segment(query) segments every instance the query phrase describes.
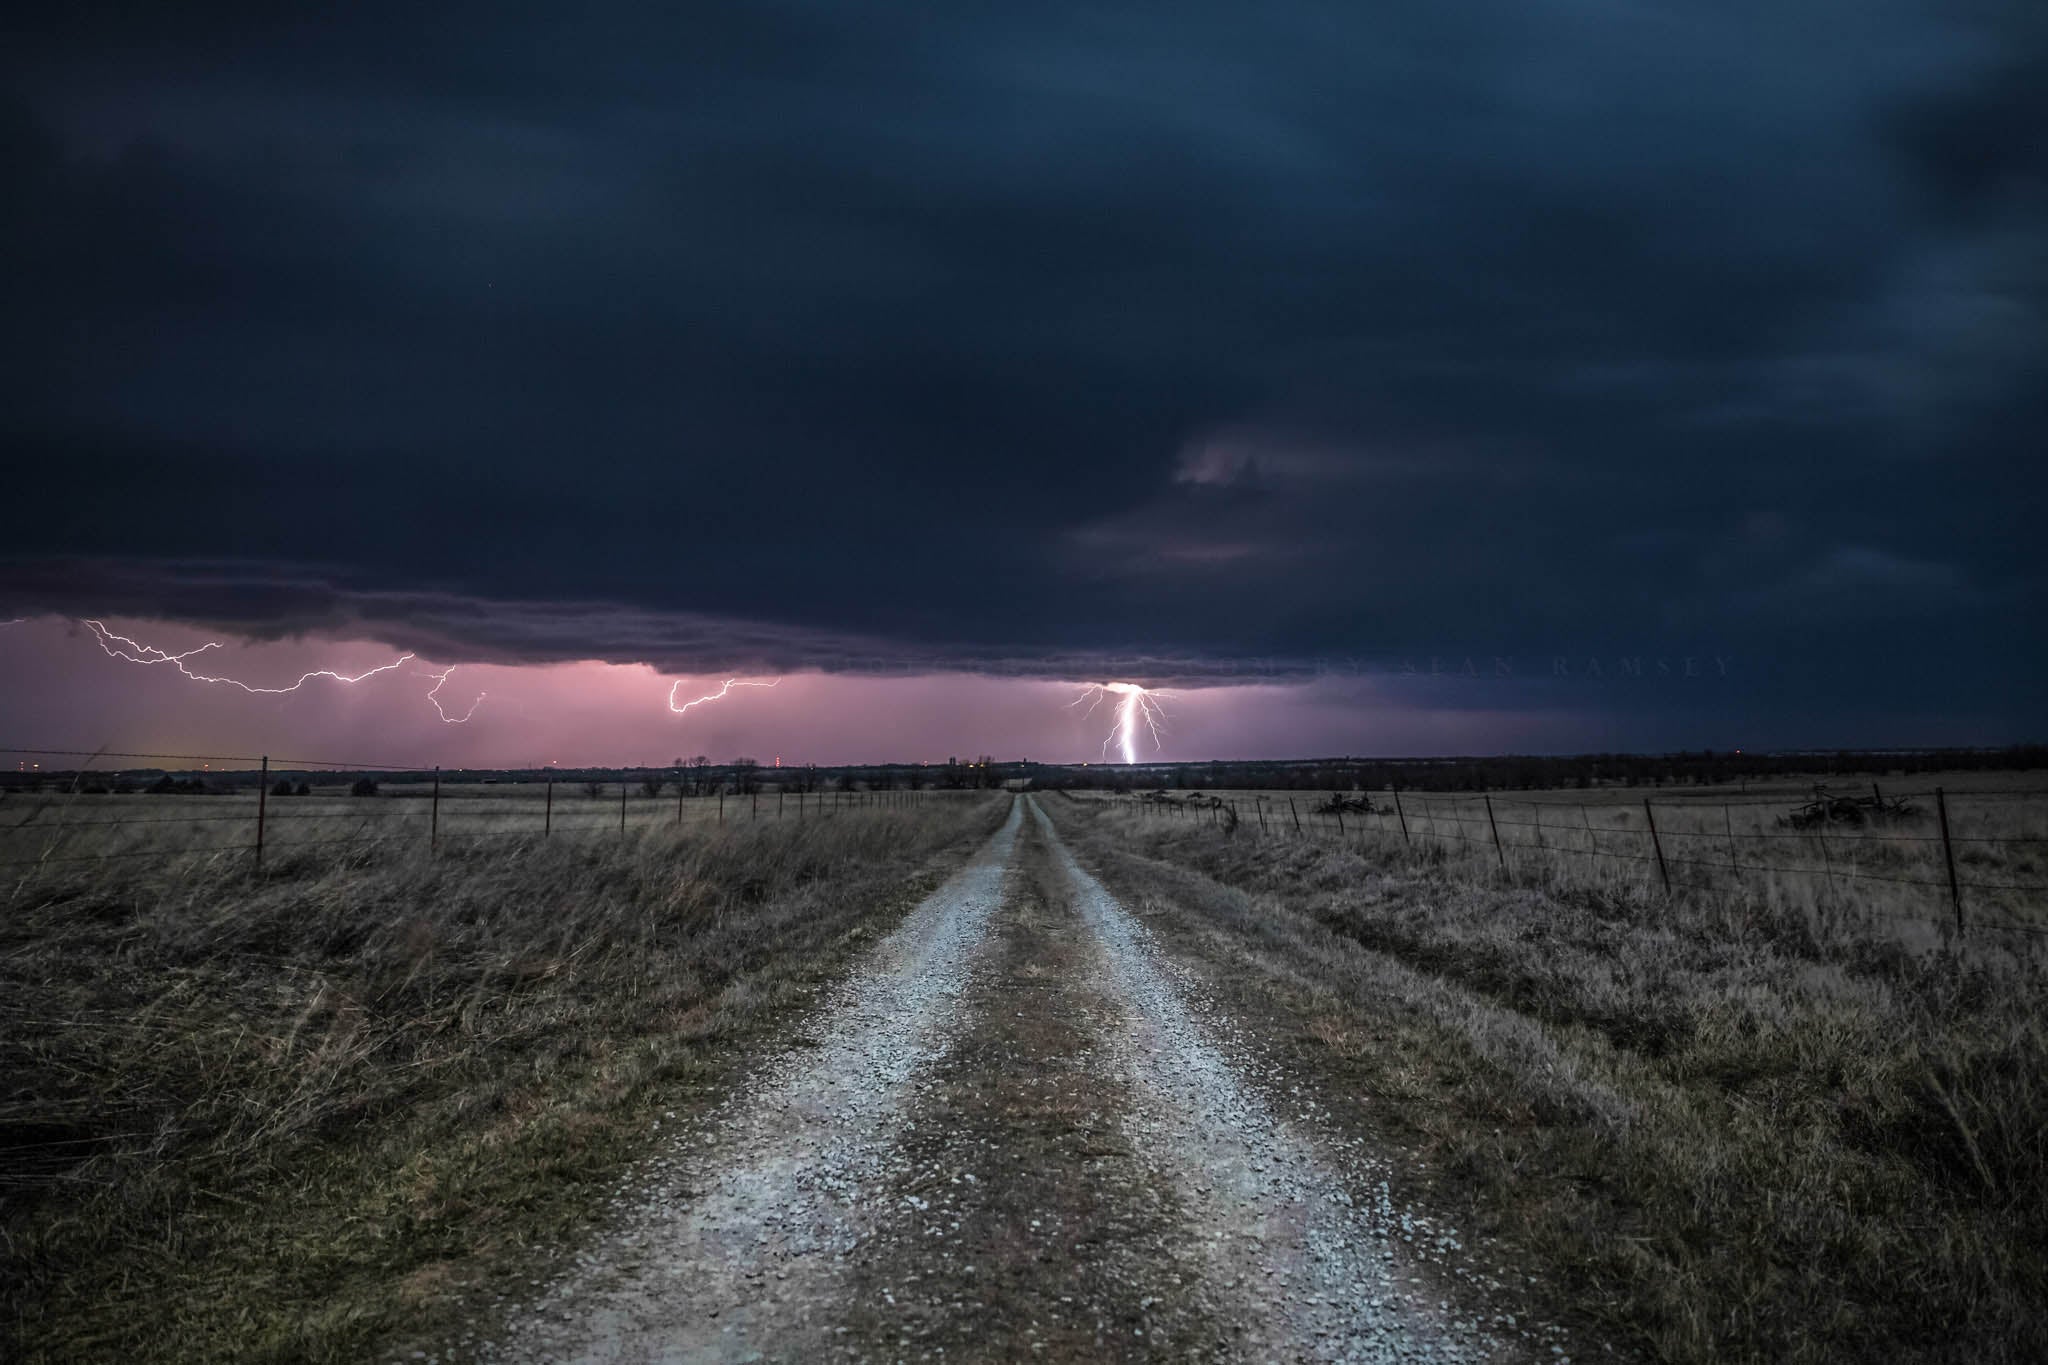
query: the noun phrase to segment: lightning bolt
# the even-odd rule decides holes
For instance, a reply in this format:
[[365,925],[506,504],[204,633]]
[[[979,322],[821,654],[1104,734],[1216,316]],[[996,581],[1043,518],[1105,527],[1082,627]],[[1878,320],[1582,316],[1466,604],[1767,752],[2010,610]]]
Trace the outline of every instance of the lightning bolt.
[[232,678],[199,674],[186,667],[184,661],[211,650],[225,647],[219,642],[210,642],[176,655],[115,634],[100,621],[83,618],[82,623],[92,630],[101,648],[111,657],[148,665],[169,663],[180,673],[194,681],[232,686],[251,694],[273,695],[294,692],[313,679],[324,678],[351,684],[398,668],[416,656],[408,652],[392,662],[352,676],[329,670],[316,670],[302,674],[294,683],[284,687],[259,687]]
[[1141,729],[1150,737],[1155,752],[1160,748],[1160,736],[1165,725],[1166,713],[1159,699],[1171,693],[1147,689],[1138,684],[1114,682],[1085,685],[1081,695],[1069,704],[1070,708],[1087,703],[1084,718],[1092,715],[1105,700],[1115,696],[1115,720],[1101,747],[1103,758],[1108,760],[1111,743],[1117,744],[1124,764],[1137,763],[1137,747]]
[[442,687],[455,670],[455,666],[451,666],[439,674],[424,674],[436,678],[435,686],[427,693],[427,698],[434,706],[441,720],[449,724],[465,724],[475,713],[487,693],[480,691],[466,712],[459,716],[451,716],[444,708],[438,695]]
[[778,678],[771,680],[752,680],[728,679],[717,691],[679,705],[676,700],[683,680],[673,682],[669,698],[669,710],[679,714],[697,706],[722,699],[735,687],[755,687],[774,688],[782,680]]
[[[317,678],[351,685],[397,669],[417,657],[409,651],[391,662],[351,676],[332,670],[316,670],[305,673],[288,686],[272,687],[257,686],[234,678],[205,674],[188,667],[185,661],[225,646],[216,640],[176,654],[114,633],[99,620],[82,618],[82,623],[91,630],[98,645],[110,657],[146,665],[169,664],[182,675],[194,681],[234,687],[253,695],[280,695],[295,692]],[[474,715],[485,694],[480,692],[466,712],[459,716],[449,714],[438,693],[456,668],[452,666],[438,673],[427,672],[420,675],[435,678],[435,685],[426,695],[442,721],[451,724],[465,723]]]

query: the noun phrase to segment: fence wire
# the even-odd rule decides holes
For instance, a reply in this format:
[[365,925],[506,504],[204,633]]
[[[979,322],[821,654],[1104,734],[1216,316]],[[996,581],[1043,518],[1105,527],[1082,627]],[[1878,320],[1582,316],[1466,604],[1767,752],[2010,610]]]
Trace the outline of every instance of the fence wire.
[[[936,794],[920,788],[773,793],[763,811],[761,793],[725,789],[731,779],[695,780],[699,791],[689,796],[666,770],[649,791],[648,776],[603,780],[571,775],[500,786],[487,796],[468,783],[440,782],[438,769],[422,765],[126,751],[0,748],[10,754],[85,760],[80,768],[32,775],[39,781],[69,779],[70,790],[24,792],[0,787],[0,794],[24,796],[36,804],[20,819],[4,819],[16,800],[0,805],[0,851],[34,856],[0,857],[0,870],[242,856],[259,867],[265,855],[286,857],[304,850],[352,847],[366,851],[484,841],[636,836],[665,829],[720,827],[761,820],[817,821],[853,811],[904,807]],[[233,791],[140,788],[117,792],[81,787],[83,779],[123,778],[127,773],[90,766],[108,758],[251,765],[230,773],[195,773],[207,783],[239,783]],[[273,791],[271,784],[315,767],[337,768],[344,775],[434,774],[431,790],[366,796]],[[73,836],[113,840],[105,831],[132,829],[143,839],[158,839],[160,827],[240,825],[250,831],[247,841],[76,851]],[[208,802],[192,813],[100,818],[109,802]],[[322,824],[355,829],[344,837],[278,837],[296,825],[318,834]],[[601,785],[602,795],[577,799],[570,793]],[[235,809],[222,812],[216,802],[234,803]],[[302,801],[324,808],[294,809]]]
[[[1969,875],[1983,853],[2016,850],[2022,854],[2022,872],[2032,869],[2025,856],[2048,844],[2048,835],[2020,831],[1995,834],[1957,832],[1958,806],[2019,795],[2048,796],[2048,791],[1951,792],[1877,793],[1878,801],[1932,804],[1892,819],[1940,819],[1939,833],[1853,833],[1846,823],[1794,829],[1735,828],[1734,810],[1775,808],[1786,816],[1810,803],[1801,797],[1646,800],[1640,805],[1491,796],[1433,798],[1421,793],[1401,793],[1399,803],[1362,809],[1301,811],[1291,798],[1121,798],[1120,805],[1155,818],[1228,821],[1271,835],[1397,842],[1406,847],[1459,845],[1493,850],[1503,870],[1530,854],[1568,864],[1583,859],[1658,868],[1665,889],[1714,890],[1711,879],[1678,875],[1690,870],[1744,877],[1779,875],[1908,886],[1939,896],[1960,926],[2048,936],[2048,923],[2029,924],[1989,913],[2004,908],[1983,904],[1985,896],[2048,897],[2048,884],[2012,879]],[[1742,860],[1739,849],[1757,840],[1767,849],[1793,843],[1817,850],[1817,862],[1804,866],[1763,858]],[[1725,859],[1674,852],[1666,845],[1684,839],[1709,841],[1728,851]],[[1890,918],[1946,921],[1942,908],[1914,914],[1868,904],[1869,912]],[[1721,829],[1677,828],[1664,822],[1687,815],[1704,820],[1719,816]],[[1883,870],[1886,854],[1912,854],[1919,867]],[[1502,831],[1538,830],[1534,839],[1503,837]],[[1534,820],[1501,814],[1502,807],[1532,811]],[[1576,817],[1574,824],[1542,818],[1551,811]],[[1641,811],[1642,826],[1594,822],[1628,820]],[[1632,848],[1613,848],[1615,840],[1636,841]],[[1968,893],[1976,893],[1978,906],[1967,906]]]

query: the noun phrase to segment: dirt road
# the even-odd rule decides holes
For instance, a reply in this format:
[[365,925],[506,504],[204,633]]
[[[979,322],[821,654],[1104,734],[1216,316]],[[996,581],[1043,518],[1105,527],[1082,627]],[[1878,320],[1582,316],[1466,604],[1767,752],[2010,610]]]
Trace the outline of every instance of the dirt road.
[[819,1012],[809,1031],[621,1199],[606,1239],[501,1326],[489,1355],[498,1359],[629,1362],[857,1359],[1459,1361],[1557,1356],[1504,1314],[1486,1310],[1485,1276],[1465,1266],[1457,1233],[1392,1205],[1377,1162],[1205,1003],[1196,977],[1163,955],[1139,921],[1075,861],[1030,797],[969,865],[920,905]]

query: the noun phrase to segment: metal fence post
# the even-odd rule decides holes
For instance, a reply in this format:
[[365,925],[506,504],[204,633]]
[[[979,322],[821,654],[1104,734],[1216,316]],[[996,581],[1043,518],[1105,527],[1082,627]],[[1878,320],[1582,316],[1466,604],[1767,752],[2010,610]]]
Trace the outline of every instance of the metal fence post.
[[1507,867],[1491,800],[1490,794],[1484,794],[1485,806],[1493,839],[1501,869],[1505,871]]
[[1653,844],[1664,890],[1668,893],[1670,889],[1670,880],[1660,838],[1655,824],[1653,810],[1649,799],[1645,798],[1643,802],[1648,830]]
[[718,822],[722,825],[723,817],[724,793],[721,786],[718,796]]
[[260,871],[263,861],[267,807],[267,797],[269,789],[269,760],[266,754],[262,757],[254,858],[256,869]]
[[1301,834],[1301,825],[1298,810],[1292,797],[1288,801],[1294,829],[1298,838]]
[[1398,818],[1405,845],[1412,845],[1412,842],[1401,801],[1398,787],[1392,787],[1392,793]]
[[620,834],[624,835],[626,830],[627,812],[628,783],[622,774],[621,783],[621,793],[619,813],[620,818],[619,822]]
[[1959,934],[1963,932],[1965,925],[1958,881],[1954,861],[1944,789],[1938,786],[1935,792],[1947,874]]
[[430,852],[438,849],[438,813],[440,794],[440,769],[438,765],[434,768],[432,790],[430,820]]
[[545,802],[544,809],[544,837],[551,836],[552,816],[552,805],[553,775],[551,771],[546,780]]
[[682,771],[679,767],[677,775],[677,786],[678,792],[677,797],[676,818],[677,824],[680,828],[683,821],[684,805],[684,784]]

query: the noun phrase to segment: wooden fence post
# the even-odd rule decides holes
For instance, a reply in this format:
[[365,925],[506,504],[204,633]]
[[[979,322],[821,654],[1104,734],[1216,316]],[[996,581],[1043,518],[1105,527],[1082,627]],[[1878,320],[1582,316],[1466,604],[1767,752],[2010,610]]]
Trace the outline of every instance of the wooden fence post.
[[619,825],[622,836],[626,833],[628,784],[622,773],[621,784],[621,793],[619,813]]
[[1824,818],[1818,838],[1823,859],[1824,876],[1830,890],[1834,889],[1831,854],[1827,839],[1827,831],[1831,823]]
[[551,771],[546,780],[544,815],[544,837],[551,836],[553,775]]
[[261,772],[259,790],[259,803],[256,827],[256,839],[254,853],[255,868],[260,871],[263,860],[269,784],[269,760],[266,754],[261,761]]
[[440,769],[438,765],[434,768],[431,803],[430,826],[430,852],[438,848],[438,812],[440,792]]
[[1664,890],[1668,893],[1670,889],[1670,881],[1668,871],[1650,800],[1646,797],[1643,802],[1648,830],[1653,844]]
[[1301,834],[1301,822],[1293,798],[1289,798],[1288,802],[1295,832],[1298,838]]
[[679,828],[682,824],[684,808],[684,784],[682,772],[679,768],[677,776],[677,786],[678,790],[676,812],[676,821]]
[[1507,866],[1489,793],[1483,796],[1494,843],[1499,860],[1501,869],[1506,872]]
[[1964,917],[1953,853],[1944,789],[1937,786],[1936,793],[1938,813],[1948,880],[1959,934],[1965,929]]

